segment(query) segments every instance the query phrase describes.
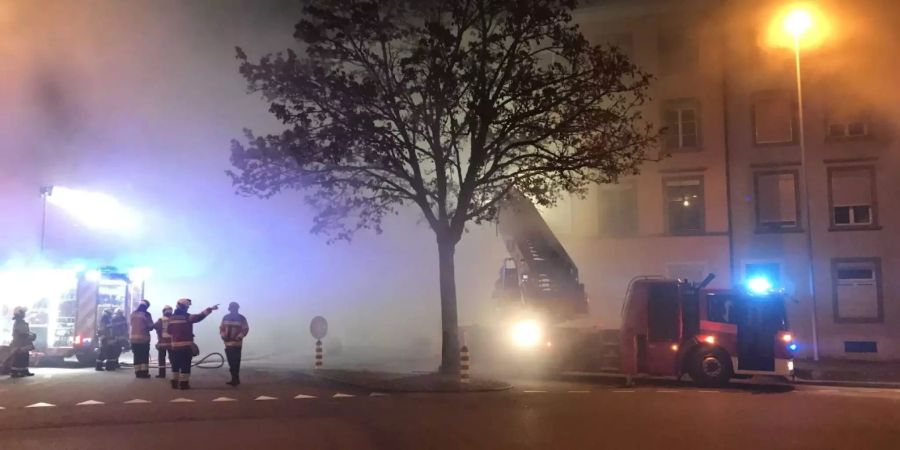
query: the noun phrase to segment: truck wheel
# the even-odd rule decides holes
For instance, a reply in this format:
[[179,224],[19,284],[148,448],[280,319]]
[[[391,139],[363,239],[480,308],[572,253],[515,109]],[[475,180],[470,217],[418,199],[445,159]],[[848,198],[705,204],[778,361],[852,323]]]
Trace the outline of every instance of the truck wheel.
[[721,386],[727,384],[733,375],[730,359],[725,351],[718,348],[699,348],[693,355],[689,365],[689,373],[694,383],[701,386]]
[[80,364],[87,366],[91,366],[96,364],[96,355],[92,352],[86,352],[84,353],[76,353],[76,358]]

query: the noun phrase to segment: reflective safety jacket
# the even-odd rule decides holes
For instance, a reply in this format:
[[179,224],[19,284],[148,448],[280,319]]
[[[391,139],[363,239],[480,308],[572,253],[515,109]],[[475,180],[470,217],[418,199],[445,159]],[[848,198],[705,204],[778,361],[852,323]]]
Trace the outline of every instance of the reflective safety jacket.
[[223,317],[220,327],[220,335],[226,347],[241,347],[243,339],[249,331],[248,323],[245,317],[238,313],[230,313]]
[[194,337],[193,330],[193,324],[202,321],[212,312],[212,308],[207,308],[199,314],[190,314],[185,311],[176,310],[169,319],[168,330],[172,340],[171,345],[173,349],[189,347],[193,344]]
[[161,316],[156,322],[153,327],[155,329],[157,336],[157,348],[171,348],[172,338],[168,330],[169,317],[165,316]]
[[146,344],[150,342],[150,332],[154,326],[150,312],[137,310],[132,313],[130,320],[131,331],[130,334],[130,342],[133,344]]
[[116,314],[111,318],[109,326],[109,332],[114,340],[119,343],[125,343],[128,339],[129,335],[128,326],[128,322],[123,315]]

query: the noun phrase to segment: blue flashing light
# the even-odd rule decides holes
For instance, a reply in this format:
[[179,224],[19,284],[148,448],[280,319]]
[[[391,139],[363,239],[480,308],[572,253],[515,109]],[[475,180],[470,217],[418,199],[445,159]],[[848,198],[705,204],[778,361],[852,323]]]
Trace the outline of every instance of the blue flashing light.
[[792,343],[788,345],[788,349],[792,351],[797,351],[798,347],[799,346],[795,343]]
[[771,282],[767,278],[763,277],[755,277],[750,279],[747,283],[747,287],[752,294],[761,295],[767,294],[772,291],[773,287]]

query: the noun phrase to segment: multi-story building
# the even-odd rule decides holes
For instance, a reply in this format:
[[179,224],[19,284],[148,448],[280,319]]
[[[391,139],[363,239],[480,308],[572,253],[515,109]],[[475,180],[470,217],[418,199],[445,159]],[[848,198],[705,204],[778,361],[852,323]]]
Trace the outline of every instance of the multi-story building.
[[877,17],[878,0],[854,3],[853,9],[835,10],[830,32],[844,41],[812,49],[801,45],[806,159],[800,149],[800,125],[793,49],[773,47],[766,34],[778,4],[735,0],[639,1],[598,0],[576,11],[576,18],[589,40],[614,44],[655,77],[644,115],[665,129],[662,140],[638,175],[621,178],[617,184],[596,187],[584,198],[566,199],[544,215],[577,262],[591,300],[591,308],[605,325],[616,326],[627,283],[635,276],[656,275],[701,280],[709,271],[717,274],[716,286],[739,284],[753,276],[764,276],[791,295],[788,310],[791,326],[801,340],[801,355],[811,357],[816,349],[821,357],[900,359],[900,283],[891,276],[900,270],[900,241],[889,237],[900,230],[900,216],[892,211],[892,196],[900,191],[900,148],[893,138],[892,93],[874,87],[890,85],[893,61],[874,64],[873,54],[892,55],[890,20]]

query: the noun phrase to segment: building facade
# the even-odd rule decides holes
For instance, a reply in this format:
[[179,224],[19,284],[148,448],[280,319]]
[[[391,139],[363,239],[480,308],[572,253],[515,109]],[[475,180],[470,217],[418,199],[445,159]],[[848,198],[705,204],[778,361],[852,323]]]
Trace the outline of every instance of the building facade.
[[793,50],[771,45],[766,36],[768,23],[777,13],[776,4],[744,1],[596,1],[575,13],[585,35],[594,42],[615,45],[643,69],[655,75],[644,116],[666,130],[638,175],[623,178],[615,185],[596,186],[585,198],[566,199],[544,215],[578,264],[591,301],[591,308],[603,325],[616,326],[628,281],[637,276],[665,276],[700,280],[709,272],[716,273],[715,288],[736,285],[762,275],[789,294],[788,315],[805,357],[868,359],[900,359],[900,286],[895,274],[900,270],[900,241],[891,236],[900,230],[900,216],[893,211],[894,194],[900,193],[900,148],[893,137],[897,115],[889,86],[894,62],[874,63],[873,54],[891,54],[890,18],[878,17],[879,1],[861,2],[849,10],[823,4],[848,24],[831,23],[836,44],[802,49],[804,155],[800,148],[800,122]]

